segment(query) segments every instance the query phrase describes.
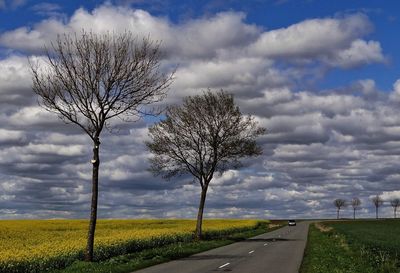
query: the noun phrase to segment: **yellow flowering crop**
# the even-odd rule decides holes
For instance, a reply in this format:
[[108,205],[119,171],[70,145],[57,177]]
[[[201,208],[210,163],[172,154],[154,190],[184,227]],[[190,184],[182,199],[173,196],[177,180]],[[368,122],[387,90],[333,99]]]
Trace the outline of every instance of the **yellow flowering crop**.
[[[82,259],[85,248],[88,224],[88,220],[2,220],[0,224],[0,272],[41,272],[46,268],[54,268],[66,266],[77,259]],[[102,259],[147,248],[155,247],[178,241],[190,241],[196,224],[195,220],[98,220],[95,238],[95,258]],[[255,220],[244,220],[220,219],[218,220],[204,220],[203,225],[204,234],[210,236],[229,233],[233,231],[254,228],[261,221]]]

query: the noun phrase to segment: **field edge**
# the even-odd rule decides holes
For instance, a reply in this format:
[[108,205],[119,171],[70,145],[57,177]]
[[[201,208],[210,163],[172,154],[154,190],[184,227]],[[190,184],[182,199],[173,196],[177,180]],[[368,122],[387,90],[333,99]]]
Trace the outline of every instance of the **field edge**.
[[240,241],[277,229],[281,227],[283,223],[275,222],[271,228],[268,228],[268,225],[260,225],[255,229],[237,232],[218,239],[213,239],[200,241],[184,242],[175,243],[151,249],[147,249],[139,252],[114,257],[105,261],[90,263],[79,261],[64,269],[54,270],[49,273],[88,273],[92,272],[101,273],[126,273],[131,272],[158,264],[186,257],[209,250],[220,247]]

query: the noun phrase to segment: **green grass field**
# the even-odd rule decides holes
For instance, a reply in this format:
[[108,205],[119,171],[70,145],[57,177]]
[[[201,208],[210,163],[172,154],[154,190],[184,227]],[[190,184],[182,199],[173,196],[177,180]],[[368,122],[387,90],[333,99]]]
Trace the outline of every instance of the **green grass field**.
[[326,222],[310,226],[308,242],[301,270],[302,273],[369,273],[395,273],[400,272],[400,220],[361,220],[354,221]]

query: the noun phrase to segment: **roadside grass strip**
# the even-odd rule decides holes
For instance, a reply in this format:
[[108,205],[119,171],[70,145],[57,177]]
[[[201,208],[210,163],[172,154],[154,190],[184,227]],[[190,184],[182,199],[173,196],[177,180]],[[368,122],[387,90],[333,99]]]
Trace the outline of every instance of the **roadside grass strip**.
[[[138,252],[130,254],[122,255],[103,261],[91,263],[77,261],[67,268],[53,271],[50,273],[126,273],[146,267],[176,259],[187,257],[191,255],[211,249],[219,247],[249,238],[266,232],[266,227],[260,226],[258,228],[241,232],[234,233],[223,238],[217,240],[197,241],[176,243],[169,245],[152,249],[148,249]],[[226,263],[219,266],[220,269],[228,267],[231,263]]]

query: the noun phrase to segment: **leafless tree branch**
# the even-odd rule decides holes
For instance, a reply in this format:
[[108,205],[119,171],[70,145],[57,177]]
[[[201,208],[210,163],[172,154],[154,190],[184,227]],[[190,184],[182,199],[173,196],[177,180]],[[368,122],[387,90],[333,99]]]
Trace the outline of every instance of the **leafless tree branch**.
[[99,153],[100,137],[103,127],[110,128],[110,120],[116,116],[124,120],[135,120],[142,115],[150,112],[149,105],[160,101],[164,98],[173,78],[174,73],[168,74],[161,73],[159,43],[152,42],[148,37],[140,41],[129,32],[117,35],[108,33],[100,35],[83,31],[82,33],[71,36],[66,34],[58,36],[57,40],[46,49],[47,62],[43,66],[38,63],[31,64],[34,91],[40,98],[40,105],[48,111],[56,113],[64,122],[76,124],[93,140],[92,200],[88,239],[85,258],[90,262],[93,258],[93,244],[97,215],[98,177],[100,161]]
[[146,143],[149,149],[155,155],[151,160],[151,170],[157,175],[161,175],[167,179],[177,175],[188,173],[196,178],[202,189],[202,195],[199,208],[198,223],[195,235],[200,239],[201,233],[201,226],[202,212],[208,186],[216,171],[222,173],[228,169],[240,167],[240,158],[245,157],[256,156],[262,153],[261,147],[256,144],[256,138],[265,133],[265,129],[258,126],[253,117],[242,115],[232,96],[223,91],[215,92],[208,90],[201,95],[185,98],[182,106],[171,106],[167,108],[166,118],[149,129],[151,141]]

